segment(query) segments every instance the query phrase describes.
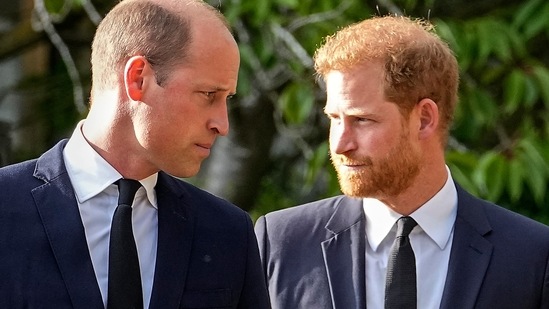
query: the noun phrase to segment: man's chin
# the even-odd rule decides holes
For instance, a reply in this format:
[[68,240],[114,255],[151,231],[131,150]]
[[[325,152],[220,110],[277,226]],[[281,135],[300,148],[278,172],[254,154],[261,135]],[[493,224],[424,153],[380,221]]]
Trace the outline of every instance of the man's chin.
[[190,166],[188,165],[183,168],[175,169],[172,171],[165,170],[163,171],[169,174],[171,174],[170,175],[180,179],[189,178],[193,177],[197,175],[200,169],[201,163],[199,163],[194,166]]
[[343,179],[339,179],[340,190],[347,196],[358,198],[370,197],[375,193],[369,188],[361,181],[354,178],[347,178]]

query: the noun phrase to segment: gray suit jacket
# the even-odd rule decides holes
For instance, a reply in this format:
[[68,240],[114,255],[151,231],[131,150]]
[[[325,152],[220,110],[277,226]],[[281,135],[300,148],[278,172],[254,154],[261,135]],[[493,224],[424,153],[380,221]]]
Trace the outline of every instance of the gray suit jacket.
[[[338,196],[296,207],[274,212],[258,219],[255,227],[273,308],[278,309],[326,309],[330,308],[341,309],[366,308],[365,259],[365,220],[360,199],[353,199],[343,196]],[[447,277],[442,298],[441,309],[455,309],[478,308],[493,309],[512,308],[516,309],[549,308],[549,227],[490,203],[473,197],[458,186],[458,209]]]

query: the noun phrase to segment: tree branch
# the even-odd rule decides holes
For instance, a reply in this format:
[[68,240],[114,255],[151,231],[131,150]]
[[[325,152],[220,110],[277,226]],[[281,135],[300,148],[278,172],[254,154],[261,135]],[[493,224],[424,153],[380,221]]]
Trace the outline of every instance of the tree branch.
[[38,26],[42,28],[36,30],[44,30],[59,53],[65,64],[70,78],[73,85],[73,94],[75,105],[80,114],[85,114],[87,110],[86,104],[84,102],[84,91],[79,73],[70,51],[65,43],[54,27],[49,14],[45,7],[44,0],[34,0],[35,8],[34,12],[35,12],[39,22]]

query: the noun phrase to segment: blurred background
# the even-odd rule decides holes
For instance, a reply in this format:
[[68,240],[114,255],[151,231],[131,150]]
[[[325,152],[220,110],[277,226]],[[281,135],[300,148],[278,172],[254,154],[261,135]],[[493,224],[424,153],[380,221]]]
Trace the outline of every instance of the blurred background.
[[[216,0],[207,2],[219,8],[228,18],[240,47],[242,60],[237,95],[230,103],[231,132],[228,137],[218,139],[211,156],[204,164],[200,173],[188,181],[231,201],[249,212],[254,219],[260,214],[329,196],[340,194],[334,172],[329,161],[327,141],[328,123],[322,112],[325,96],[322,84],[316,80],[312,66],[312,55],[324,37],[344,26],[374,15],[399,14],[428,19],[435,24],[437,33],[448,42],[457,55],[461,71],[460,101],[447,152],[447,161],[455,180],[472,193],[549,225],[549,2],[544,0]],[[90,84],[90,47],[95,27],[104,15],[117,1],[111,0],[0,0],[0,166],[36,157],[60,140],[70,135],[78,120],[86,116]]]

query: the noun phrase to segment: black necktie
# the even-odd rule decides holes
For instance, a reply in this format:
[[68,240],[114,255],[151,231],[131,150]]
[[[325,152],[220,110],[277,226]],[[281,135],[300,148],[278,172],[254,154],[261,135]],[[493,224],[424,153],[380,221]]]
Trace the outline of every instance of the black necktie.
[[410,243],[409,234],[417,224],[413,218],[409,217],[401,217],[397,222],[397,231],[396,238],[391,248],[388,263],[387,270],[385,294],[385,309],[415,309],[417,305],[416,270],[415,263],[415,257]]
[[138,181],[129,179],[120,179],[117,183],[119,191],[119,196],[118,205],[113,216],[110,235],[109,256],[109,267],[108,288],[107,309],[113,309],[127,308],[128,309],[143,308],[143,302],[139,262],[132,227],[132,206],[135,194],[141,185]]

